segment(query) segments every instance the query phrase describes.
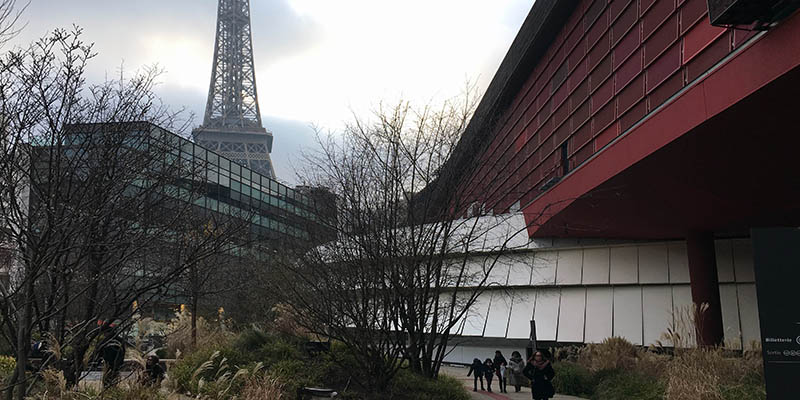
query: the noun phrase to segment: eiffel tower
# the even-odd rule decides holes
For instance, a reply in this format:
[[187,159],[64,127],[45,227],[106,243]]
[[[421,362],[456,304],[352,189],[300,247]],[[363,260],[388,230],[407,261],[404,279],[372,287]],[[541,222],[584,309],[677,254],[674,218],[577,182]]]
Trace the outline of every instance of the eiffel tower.
[[203,124],[192,132],[194,138],[197,143],[261,174],[274,179],[275,175],[270,156],[273,138],[272,133],[263,128],[258,102],[252,47],[249,0],[219,0],[214,55],[210,85]]

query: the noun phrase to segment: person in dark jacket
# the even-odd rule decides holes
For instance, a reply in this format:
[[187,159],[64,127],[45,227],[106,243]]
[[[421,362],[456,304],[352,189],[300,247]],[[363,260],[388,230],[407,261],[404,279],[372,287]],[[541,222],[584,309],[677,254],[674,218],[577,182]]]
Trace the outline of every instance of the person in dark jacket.
[[495,370],[495,375],[497,376],[501,394],[502,393],[506,393],[506,381],[505,377],[501,372],[501,368],[503,365],[507,365],[507,361],[502,354],[501,351],[497,350],[494,358],[493,363]]
[[531,380],[532,399],[537,400],[545,400],[551,398],[555,395],[555,391],[551,381],[555,377],[555,372],[550,362],[544,358],[542,352],[538,351],[528,360],[528,365],[524,368],[523,373],[527,378]]
[[480,379],[481,390],[485,390],[484,387],[484,383],[483,379],[484,373],[483,368],[483,363],[476,357],[470,367],[467,377],[474,373],[474,387],[473,391],[477,391],[477,384]]
[[492,391],[491,385],[493,377],[495,373],[495,370],[492,359],[487,358],[483,365],[485,378],[486,378],[487,387],[487,391],[491,393]]
[[160,387],[161,383],[165,376],[164,368],[160,364],[160,359],[155,355],[151,355],[147,357],[145,365],[145,369],[142,376],[142,383],[147,386],[151,386]]
[[100,335],[98,339],[100,354],[103,361],[103,369],[102,380],[103,388],[110,388],[118,383],[120,371],[124,363],[125,351],[125,341],[119,337],[116,330],[119,325],[119,321],[107,322],[102,320],[97,322],[100,327]]

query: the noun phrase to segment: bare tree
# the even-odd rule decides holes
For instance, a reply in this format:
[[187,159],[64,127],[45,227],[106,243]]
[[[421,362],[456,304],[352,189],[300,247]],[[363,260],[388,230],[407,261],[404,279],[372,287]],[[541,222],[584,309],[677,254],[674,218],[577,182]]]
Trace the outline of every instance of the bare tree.
[[[436,377],[452,335],[460,333],[471,306],[484,291],[495,283],[491,273],[501,253],[520,243],[528,242],[518,227],[510,223],[511,216],[493,216],[467,201],[462,188],[469,174],[442,176],[442,167],[452,155],[476,105],[471,87],[464,96],[445,102],[441,107],[416,109],[404,101],[390,108],[380,107],[370,119],[356,118],[341,135],[319,136],[321,150],[306,156],[307,165],[300,175],[307,183],[328,188],[337,195],[336,218],[329,221],[327,228],[335,232],[335,239],[286,261],[277,273],[275,291],[283,295],[281,300],[289,305],[303,327],[311,332],[338,340],[350,347],[368,375],[361,385],[370,390],[384,390],[405,359],[414,371],[428,377]],[[478,252],[494,254],[476,265],[473,255]]]
[[140,307],[168,296],[185,272],[215,255],[233,253],[245,242],[250,212],[230,210],[227,214],[211,212],[200,205],[207,190],[205,161],[192,155],[192,144],[158,126],[182,130],[189,124],[160,102],[153,89],[160,71],[152,67],[130,77],[91,86],[85,82],[84,69],[94,55],[91,47],[82,41],[79,27],[71,31],[57,30],[26,49],[8,52],[0,64],[0,130],[2,134],[0,214],[3,232],[15,254],[8,284],[0,287],[2,294],[3,332],[16,348],[17,368],[6,393],[22,400],[34,382],[25,375],[33,331],[52,336],[61,346],[62,359],[46,359],[42,367],[59,366],[71,384],[76,383],[87,362],[102,346],[97,320],[120,321],[118,329],[123,329]]

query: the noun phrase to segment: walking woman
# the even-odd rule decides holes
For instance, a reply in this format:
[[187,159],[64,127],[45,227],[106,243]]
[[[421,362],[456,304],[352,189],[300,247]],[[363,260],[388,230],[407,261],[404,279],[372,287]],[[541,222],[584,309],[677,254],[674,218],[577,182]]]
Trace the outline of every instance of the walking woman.
[[497,376],[501,394],[502,393],[506,393],[506,383],[505,378],[501,370],[503,366],[507,364],[505,357],[502,355],[501,351],[497,350],[494,358],[493,363],[495,370],[495,375]]
[[516,393],[520,392],[522,384],[523,384],[525,377],[523,374],[523,370],[525,366],[525,363],[518,351],[513,351],[508,363],[508,384],[514,387]]
[[531,380],[532,395],[532,399],[537,400],[545,400],[551,398],[555,395],[555,391],[551,381],[555,375],[555,371],[549,361],[545,359],[541,351],[536,351],[532,358],[528,360],[528,365],[524,368],[523,373],[527,378]]
[[492,359],[487,358],[483,365],[484,371],[484,375],[486,379],[487,387],[487,391],[491,393],[492,391],[492,385],[491,387],[493,377],[495,372],[495,370]]
[[469,377],[472,374],[474,374],[474,387],[473,391],[477,391],[477,384],[480,379],[481,390],[484,390],[484,380],[483,382],[484,370],[483,363],[477,358],[475,358],[470,368],[467,376]]

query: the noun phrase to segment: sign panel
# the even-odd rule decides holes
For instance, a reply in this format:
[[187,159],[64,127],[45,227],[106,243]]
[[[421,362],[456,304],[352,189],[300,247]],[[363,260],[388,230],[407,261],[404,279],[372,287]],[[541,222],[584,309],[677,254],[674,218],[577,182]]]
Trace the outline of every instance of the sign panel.
[[800,282],[800,228],[766,228],[753,229],[751,233],[753,244],[760,326],[768,399],[800,399],[800,390],[797,386],[797,379],[800,375],[800,297],[798,286]]

